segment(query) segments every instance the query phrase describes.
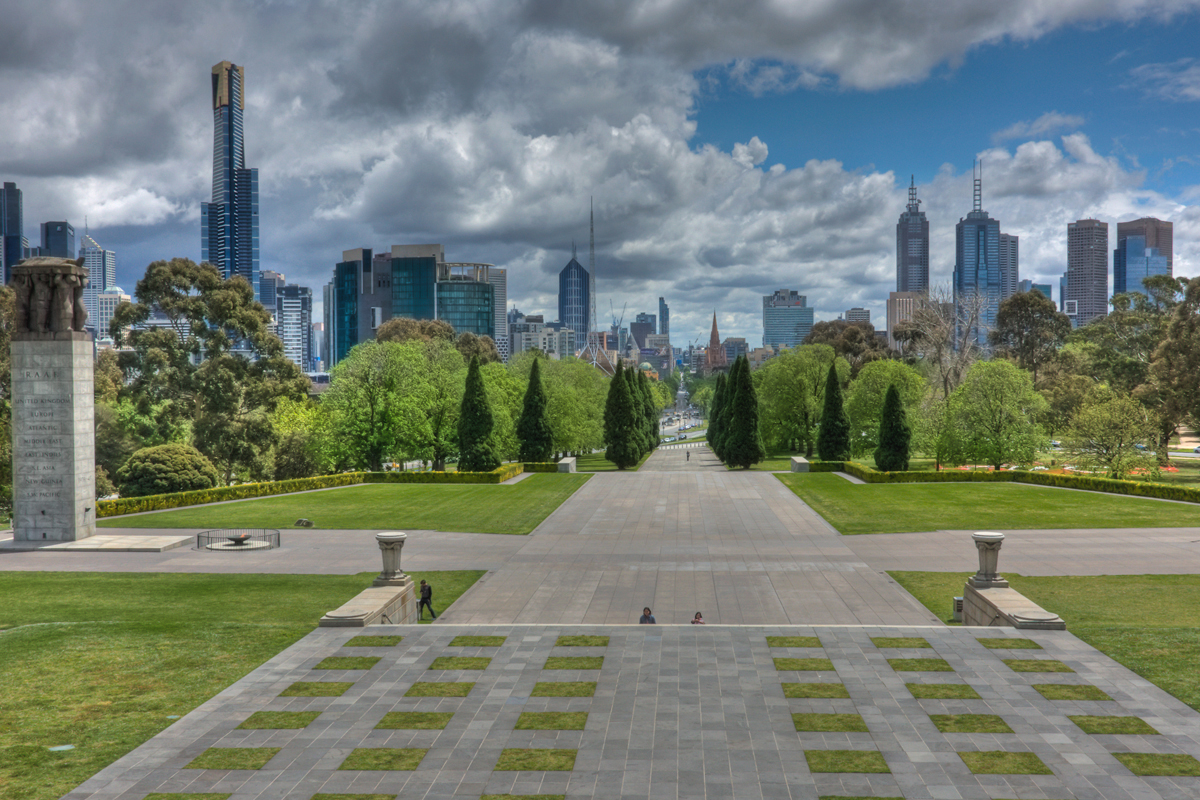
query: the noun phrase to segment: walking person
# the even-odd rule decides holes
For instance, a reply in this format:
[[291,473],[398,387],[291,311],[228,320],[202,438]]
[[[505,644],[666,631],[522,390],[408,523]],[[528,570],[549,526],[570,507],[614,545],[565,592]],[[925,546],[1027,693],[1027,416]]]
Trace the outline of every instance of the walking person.
[[432,605],[432,587],[424,580],[420,580],[420,600],[418,608],[418,613],[419,619],[423,619],[423,610],[427,606],[431,615],[431,619],[436,620],[437,616]]
[[694,617],[691,621],[691,624],[696,625],[704,625],[705,622],[702,616],[701,612],[697,611]]
[[685,451],[686,459],[685,457],[685,462],[690,462],[690,450],[686,450],[688,451]]
[[656,624],[656,620],[652,613],[650,607],[644,607],[642,615],[639,620],[639,624]]

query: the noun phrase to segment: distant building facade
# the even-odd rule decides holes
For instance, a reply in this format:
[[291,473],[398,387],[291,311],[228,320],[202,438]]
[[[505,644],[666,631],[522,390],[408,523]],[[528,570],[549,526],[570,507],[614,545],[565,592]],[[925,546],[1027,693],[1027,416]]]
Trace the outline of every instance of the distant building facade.
[[925,292],[890,292],[887,300],[886,309],[887,320],[886,339],[888,347],[892,349],[900,349],[895,336],[896,327],[901,323],[912,319],[918,305],[926,295]]
[[1108,309],[1108,224],[1095,219],[1082,219],[1067,225],[1068,256],[1066,277],[1067,281],[1065,299],[1076,300],[1077,324],[1085,324],[1092,319],[1105,316]]
[[75,238],[75,230],[69,222],[64,220],[41,223],[41,247],[38,255],[57,258],[76,259]]
[[1132,292],[1145,293],[1142,281],[1152,275],[1173,275],[1173,223],[1155,218],[1142,218],[1137,220],[1117,223],[1117,246],[1113,254],[1113,294]]
[[591,321],[590,317],[591,299],[590,275],[587,270],[581,265],[573,254],[571,259],[559,274],[558,312],[560,321],[572,328],[576,333],[576,341],[586,343]]
[[763,297],[763,346],[778,350],[782,348],[798,346],[810,333],[814,323],[814,310],[806,305],[806,297],[793,290],[775,290],[773,295]]
[[865,322],[870,323],[871,319],[870,311],[867,309],[856,307],[847,310],[844,314],[844,320],[848,322]]
[[914,179],[910,184],[908,203],[897,224],[896,232],[897,244],[897,272],[896,291],[901,292],[923,292],[928,290],[929,282],[929,224],[925,213],[920,211]]
[[5,286],[11,282],[12,268],[24,258],[24,253],[28,246],[28,242],[23,233],[23,193],[13,182],[4,182],[0,190],[0,265],[3,269],[3,279]]
[[956,225],[956,259],[953,276],[955,306],[978,302],[980,306],[979,321],[973,330],[963,333],[983,348],[988,348],[988,332],[994,329],[1000,303],[1016,291],[1019,260],[1017,236],[1001,235],[1000,223],[981,208],[981,177],[974,180],[974,209]]
[[84,260],[83,266],[88,270],[88,284],[84,290],[84,302],[88,315],[87,327],[93,328],[97,339],[108,336],[107,323],[100,324],[99,295],[103,292],[116,286],[116,257],[114,252],[103,248],[89,235],[85,234],[77,257]]
[[658,333],[669,337],[669,308],[662,296],[658,297],[658,322],[659,328]]
[[95,321],[96,339],[109,338],[109,327],[117,307],[122,302],[131,302],[131,297],[118,286],[114,285],[106,288],[98,294],[96,302],[97,310]]
[[315,371],[319,357],[314,355],[312,331],[312,290],[308,287],[296,285],[285,285],[276,289],[275,307],[276,331],[284,346],[284,355],[306,372]]
[[1041,293],[1049,300],[1053,300],[1052,293],[1052,284],[1036,284],[1031,280],[1025,279],[1018,282],[1018,292],[1023,293],[1033,291],[1037,291]]
[[729,365],[726,359],[725,349],[721,345],[715,312],[714,311],[709,343],[705,351],[704,366],[704,373],[710,374],[720,371],[725,371]]

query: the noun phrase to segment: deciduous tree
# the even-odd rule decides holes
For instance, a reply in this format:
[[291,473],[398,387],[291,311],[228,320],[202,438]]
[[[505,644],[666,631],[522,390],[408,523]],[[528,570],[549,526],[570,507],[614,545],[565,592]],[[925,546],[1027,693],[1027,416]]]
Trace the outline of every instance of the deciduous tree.
[[1004,361],[980,362],[971,366],[951,398],[951,412],[967,456],[998,469],[1006,463],[1029,463],[1048,441],[1038,421],[1046,410],[1046,401],[1035,391],[1029,374],[1010,362]]
[[875,452],[880,443],[881,420],[889,387],[896,387],[906,411],[917,407],[926,391],[926,381],[916,369],[901,361],[874,361],[866,365],[851,383],[846,394],[845,408],[851,423],[851,453],[856,457]]
[[1074,417],[1065,438],[1065,448],[1081,466],[1106,469],[1109,477],[1123,480],[1136,468],[1150,469],[1154,467],[1153,451],[1145,446],[1154,442],[1157,428],[1156,422],[1146,408],[1127,395],[1118,394],[1105,385],[1095,388]]
[[1014,294],[1001,302],[996,317],[995,328],[988,333],[989,342],[1014,358],[1021,367],[1031,372],[1035,385],[1037,381],[1039,368],[1053,357],[1072,329],[1070,321],[1066,315],[1059,312],[1053,302],[1038,290]]

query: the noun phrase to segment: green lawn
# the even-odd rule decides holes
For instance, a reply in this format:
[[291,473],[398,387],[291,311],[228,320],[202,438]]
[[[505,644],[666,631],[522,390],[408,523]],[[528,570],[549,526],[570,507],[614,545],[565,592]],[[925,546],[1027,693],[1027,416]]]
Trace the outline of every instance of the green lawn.
[[[1068,631],[1194,708],[1200,710],[1200,575],[1155,575],[1063,577],[1029,577],[1007,572],[1003,573],[1014,589],[1066,620]],[[893,571],[888,573],[928,608],[945,620],[950,614],[952,597],[961,595],[968,573],[949,573]]]
[[783,474],[777,477],[842,534],[898,533],[951,529],[981,530],[1103,528],[1124,527],[1183,527],[1200,525],[1200,506],[1147,499],[1018,484],[991,483],[941,484],[854,484],[830,473]]
[[[321,615],[368,587],[375,573],[352,575],[123,574],[7,572],[0,584],[0,666],[5,689],[0,695],[0,800],[47,800],[57,798],[154,735],[312,630]],[[453,600],[483,573],[429,573],[418,574],[438,587],[439,609]],[[48,747],[73,744],[73,751],[49,752]]]
[[[577,456],[577,471],[584,473],[618,471],[616,466],[605,458],[604,451]],[[637,471],[654,452],[652,449],[650,452],[643,456],[636,466],[624,471],[628,472]]]
[[[756,471],[785,472],[790,472],[791,466],[791,457],[798,455],[803,455],[803,453],[798,453],[785,449],[783,450],[768,450],[764,460],[751,466],[749,470]],[[733,468],[727,467],[727,469],[735,469]]]
[[294,494],[225,504],[199,506],[157,513],[110,518],[99,522],[100,527],[142,528],[292,528],[299,518],[308,518],[320,529],[408,529],[487,533],[528,534],[587,480],[588,476],[576,474],[534,474],[512,485],[392,484],[367,484],[319,492]]

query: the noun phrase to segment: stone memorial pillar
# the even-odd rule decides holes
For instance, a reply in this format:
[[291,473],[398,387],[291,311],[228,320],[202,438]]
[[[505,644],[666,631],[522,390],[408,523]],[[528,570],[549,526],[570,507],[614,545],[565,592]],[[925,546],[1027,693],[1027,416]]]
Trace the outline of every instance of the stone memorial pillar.
[[57,258],[31,258],[13,266],[11,286],[15,293],[14,328],[11,341],[14,537],[16,541],[74,541],[94,535],[96,522],[93,351],[92,336],[83,329],[87,318],[82,295],[88,279],[81,262]]
[[999,588],[1007,588],[1010,584],[998,574],[998,554],[1005,536],[1001,533],[995,532],[976,532],[971,535],[978,550],[979,570],[975,575],[968,579],[968,585],[978,589]]
[[383,568],[380,575],[373,582],[372,586],[404,586],[410,584],[411,580],[401,570],[400,560],[402,548],[406,539],[406,532],[382,532],[376,534],[376,539],[382,555]]

